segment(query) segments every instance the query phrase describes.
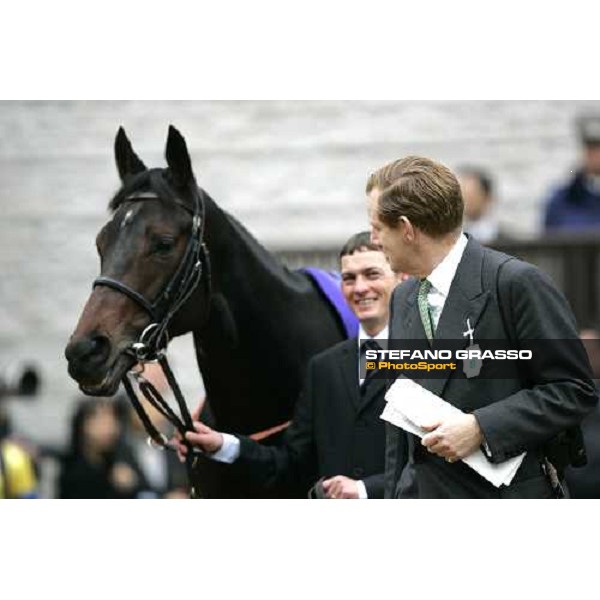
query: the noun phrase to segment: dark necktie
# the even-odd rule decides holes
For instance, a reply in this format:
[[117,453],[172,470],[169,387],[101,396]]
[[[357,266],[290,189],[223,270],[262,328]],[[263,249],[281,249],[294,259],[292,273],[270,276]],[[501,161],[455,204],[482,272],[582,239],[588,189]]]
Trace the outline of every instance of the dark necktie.
[[[377,341],[373,339],[366,339],[361,345],[360,353],[361,355],[361,360],[363,360],[366,354],[366,350],[381,350],[381,348]],[[377,369],[371,369],[366,371],[365,380],[364,378],[363,382],[360,387],[361,395],[364,395],[371,381],[373,380],[374,376],[378,371]],[[378,360],[375,361],[377,365]]]
[[431,343],[434,336],[434,329],[428,302],[428,294],[431,287],[431,281],[424,279],[420,281],[418,293],[418,306],[421,319],[428,341]]

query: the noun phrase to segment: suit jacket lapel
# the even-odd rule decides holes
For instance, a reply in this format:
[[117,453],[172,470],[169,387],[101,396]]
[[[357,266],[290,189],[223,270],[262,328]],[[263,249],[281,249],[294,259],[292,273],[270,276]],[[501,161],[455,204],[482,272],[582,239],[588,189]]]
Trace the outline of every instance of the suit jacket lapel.
[[[449,291],[435,334],[433,348],[444,349],[444,340],[454,340],[454,347],[465,348],[469,343],[469,339],[463,335],[467,328],[467,318],[474,329],[489,299],[489,291],[483,289],[482,280],[483,247],[477,242],[469,238]],[[429,390],[436,394],[441,396],[452,372],[448,371],[446,377],[425,380],[421,383]]]
[[375,379],[368,384],[368,388],[363,396],[360,392],[358,372],[359,364],[358,341],[353,339],[351,344],[347,344],[344,349],[342,360],[338,363],[341,370],[341,376],[346,386],[347,395],[351,398],[351,405],[358,411],[362,411],[373,401],[386,385],[386,379]]
[[489,299],[489,291],[483,289],[482,278],[483,254],[483,247],[472,238],[469,238],[449,291],[436,331],[435,339],[463,339],[463,334],[466,328],[466,319],[470,318],[470,323],[474,327],[479,319]]
[[352,338],[344,347],[342,355],[342,359],[338,363],[341,373],[341,377],[346,387],[347,396],[351,399],[351,403],[354,408],[358,409],[361,400],[359,391],[358,368],[358,342],[356,338]]
[[361,412],[367,408],[371,402],[375,400],[381,393],[386,386],[386,379],[380,379],[376,378],[369,382],[369,384],[363,396],[359,391],[358,397],[359,399],[358,411]]
[[402,337],[398,337],[398,341],[420,339],[426,340],[426,334],[419,314],[417,300],[418,289],[419,285],[417,280],[411,279],[406,282],[401,284],[401,286],[406,286],[406,294],[403,301],[395,309],[395,313],[394,318],[395,324],[394,331],[402,331]]

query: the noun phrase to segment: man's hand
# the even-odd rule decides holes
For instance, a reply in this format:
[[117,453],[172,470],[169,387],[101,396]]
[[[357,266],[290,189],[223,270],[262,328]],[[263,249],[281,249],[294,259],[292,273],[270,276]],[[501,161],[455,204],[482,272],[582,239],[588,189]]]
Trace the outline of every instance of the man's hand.
[[[184,463],[187,452],[187,448],[183,442],[183,439],[181,435],[178,431],[175,431],[172,437],[169,441],[169,445],[177,451],[178,458],[181,463]],[[196,408],[192,411],[191,416],[193,422],[199,421],[201,412],[205,399],[202,399]]]
[[444,458],[450,463],[464,458],[479,448],[483,440],[482,432],[475,416],[469,414],[459,415],[422,428],[430,432],[423,437],[421,443],[432,453]]
[[359,499],[357,481],[344,476],[336,476],[323,481],[323,487],[328,499]]
[[195,432],[187,432],[185,435],[186,440],[195,446],[199,447],[204,452],[211,454],[220,450],[223,444],[223,436],[221,433],[210,428],[200,421],[194,421],[193,424]]
[[[203,405],[203,401],[199,405],[191,414],[195,431],[186,433],[186,440],[191,444],[200,448],[202,451],[210,454],[218,451],[223,446],[223,437],[221,433],[210,428],[200,421],[200,415]],[[170,445],[176,449],[180,462],[185,462],[186,455],[188,450],[179,432],[175,432],[174,436],[170,439]]]

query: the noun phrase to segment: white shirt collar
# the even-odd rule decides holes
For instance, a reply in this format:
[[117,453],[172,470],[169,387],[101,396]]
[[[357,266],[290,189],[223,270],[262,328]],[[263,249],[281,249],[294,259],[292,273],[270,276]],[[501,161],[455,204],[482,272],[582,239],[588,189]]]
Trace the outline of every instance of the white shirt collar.
[[430,282],[433,288],[447,297],[454,277],[469,239],[461,232],[457,240],[449,252],[439,264],[435,268],[427,278]]
[[380,340],[384,340],[387,342],[389,334],[389,329],[387,324],[379,333],[372,337],[366,333],[361,323],[359,327],[358,339],[359,351],[360,347],[361,340],[371,339]]

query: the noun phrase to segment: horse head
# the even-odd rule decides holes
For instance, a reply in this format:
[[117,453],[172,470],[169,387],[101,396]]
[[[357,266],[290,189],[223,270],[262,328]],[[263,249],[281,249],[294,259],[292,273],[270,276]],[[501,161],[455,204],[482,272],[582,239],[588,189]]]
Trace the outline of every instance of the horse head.
[[193,292],[201,271],[200,251],[202,240],[203,217],[200,209],[202,204],[185,141],[179,132],[170,126],[166,147],[167,168],[147,169],[133,149],[123,129],[119,129],[115,142],[115,158],[122,186],[108,205],[113,215],[97,235],[96,243],[101,265],[101,271],[65,351],[70,375],[76,380],[83,392],[92,395],[114,395],[122,377],[140,359],[133,350],[151,324],[160,339],[154,339],[157,345],[166,343],[166,324],[170,334],[179,334],[176,313]]

